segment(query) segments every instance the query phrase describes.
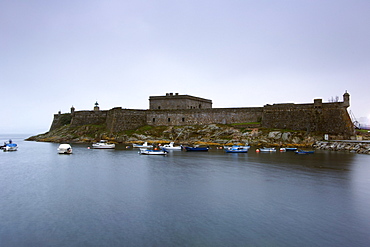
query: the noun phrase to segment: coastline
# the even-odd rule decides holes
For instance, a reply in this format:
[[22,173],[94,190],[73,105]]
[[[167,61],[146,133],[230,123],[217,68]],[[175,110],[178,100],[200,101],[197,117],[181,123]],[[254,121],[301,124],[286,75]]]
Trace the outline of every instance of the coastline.
[[102,140],[106,140],[118,144],[126,144],[141,143],[146,141],[155,145],[168,143],[174,141],[176,145],[180,144],[185,145],[200,145],[219,146],[237,144],[244,145],[246,144],[257,147],[292,147],[339,151],[340,150],[365,154],[370,154],[370,147],[369,134],[357,133],[362,134],[361,138],[365,141],[345,140],[343,136],[339,136],[329,135],[329,141],[324,141],[324,133],[309,133],[306,131],[299,131],[261,128],[255,125],[229,125],[209,124],[211,125],[171,126],[145,126],[135,130],[118,133],[110,133],[104,126],[88,125],[73,128],[68,125],[62,127],[55,130],[27,138],[26,141],[50,142],[59,143],[93,143]]

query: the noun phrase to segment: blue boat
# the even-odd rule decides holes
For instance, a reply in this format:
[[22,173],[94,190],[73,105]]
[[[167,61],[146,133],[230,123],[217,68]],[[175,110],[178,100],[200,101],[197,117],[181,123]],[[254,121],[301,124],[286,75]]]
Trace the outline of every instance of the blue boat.
[[243,146],[235,145],[233,146],[225,149],[226,154],[227,153],[247,153],[250,147],[251,146]]
[[184,151],[200,151],[207,152],[209,148],[207,147],[189,147],[186,146],[182,148],[186,150]]
[[1,146],[1,150],[2,148],[4,152],[7,151],[17,151],[18,147],[17,144],[13,143],[12,140],[9,140],[9,142],[5,142],[3,146]]
[[297,154],[312,154],[315,152],[313,151],[306,151],[302,150],[298,150],[294,152]]
[[280,152],[296,151],[297,151],[297,148],[280,148]]

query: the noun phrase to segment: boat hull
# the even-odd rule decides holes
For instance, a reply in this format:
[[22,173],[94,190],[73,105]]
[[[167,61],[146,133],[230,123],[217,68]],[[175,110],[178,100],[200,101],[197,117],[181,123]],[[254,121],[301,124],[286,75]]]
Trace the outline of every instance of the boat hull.
[[174,146],[174,143],[172,142],[169,144],[167,144],[160,147],[161,149],[172,150],[180,150],[183,148],[180,146]]
[[17,151],[18,147],[17,144],[11,143],[9,143],[4,146],[2,148],[4,152],[11,151]]
[[247,153],[250,147],[251,146],[231,146],[233,147],[229,147],[225,149],[225,152],[228,153]]
[[113,149],[115,148],[115,144],[109,145],[98,145],[94,144],[91,146],[95,149]]
[[146,155],[167,155],[167,151],[165,150],[156,150],[144,149],[140,149],[139,154]]
[[72,147],[68,144],[60,144],[60,145],[57,150],[59,154],[72,154]]
[[246,153],[249,151],[247,150],[226,150],[226,153]]
[[276,152],[276,149],[274,148],[259,148],[261,149],[256,149],[256,152]]
[[314,154],[314,151],[305,151],[299,150],[301,151],[295,151],[296,154]]
[[205,147],[184,147],[185,151],[189,151],[200,152],[207,152],[209,148]]

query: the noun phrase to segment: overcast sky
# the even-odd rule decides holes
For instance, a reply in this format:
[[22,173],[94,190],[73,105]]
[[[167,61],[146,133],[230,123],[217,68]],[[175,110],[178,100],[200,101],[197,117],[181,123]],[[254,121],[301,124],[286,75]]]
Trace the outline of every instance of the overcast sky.
[[158,0],[154,1],[130,0],[68,0],[58,1],[36,0],[0,0],[0,75],[2,104],[0,108],[0,133],[21,133],[38,134],[48,131],[55,113],[59,111],[69,112],[72,105],[78,110],[92,110],[97,100],[102,111],[117,107],[137,109],[148,109],[150,96],[160,96],[170,92],[191,95],[211,99],[214,107],[238,107],[261,106],[274,103],[310,103],[315,98],[322,98],[325,103],[332,97],[341,96],[347,91],[352,96],[350,109],[357,118],[370,116],[370,0],[223,0]]

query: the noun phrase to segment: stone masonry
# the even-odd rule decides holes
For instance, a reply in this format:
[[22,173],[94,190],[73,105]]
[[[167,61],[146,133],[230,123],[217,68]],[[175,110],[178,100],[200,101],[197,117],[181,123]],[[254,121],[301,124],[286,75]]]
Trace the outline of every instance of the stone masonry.
[[331,134],[340,134],[346,136],[351,136],[354,132],[354,128],[347,110],[349,106],[349,94],[346,92],[343,96],[343,102],[337,102],[323,103],[321,99],[315,99],[313,103],[303,104],[280,104],[266,105],[262,107],[218,108],[212,108],[212,101],[194,96],[169,93],[164,96],[149,96],[150,105],[149,110],[145,110],[123,109],[118,107],[105,111],[95,109],[92,111],[76,111],[71,109],[71,113],[59,113],[54,115],[54,119],[50,131],[66,124],[71,124],[71,126],[78,126],[90,124],[105,125],[112,133],[135,129],[144,125],[161,126],[195,125],[212,124],[230,124],[241,123],[260,122],[262,127],[269,128],[299,130],[311,132],[321,132]]

